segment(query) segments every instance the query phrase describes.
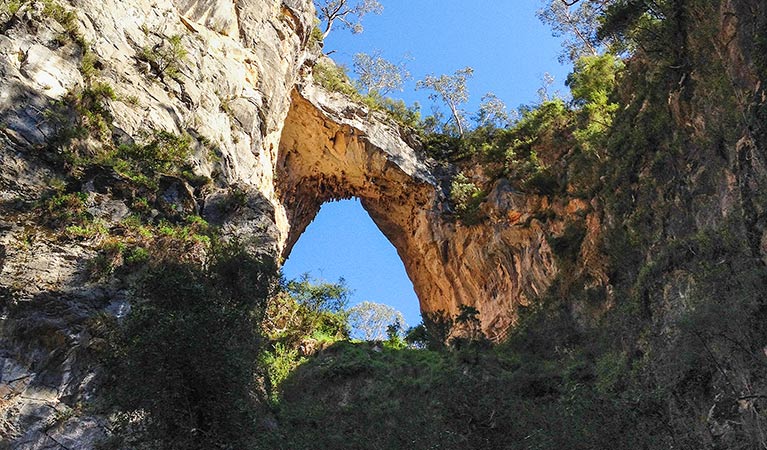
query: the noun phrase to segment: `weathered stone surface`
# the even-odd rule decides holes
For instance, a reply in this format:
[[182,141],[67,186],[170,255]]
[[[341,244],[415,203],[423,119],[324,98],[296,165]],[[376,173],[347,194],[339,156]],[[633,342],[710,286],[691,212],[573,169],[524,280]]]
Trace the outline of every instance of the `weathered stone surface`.
[[[281,243],[274,216],[276,199],[272,182],[282,124],[290,103],[290,91],[308,54],[305,50],[314,15],[312,2],[268,0],[213,1],[209,0],[60,0],[61,5],[76,12],[79,28],[97,59],[98,71],[92,81],[111,85],[117,98],[107,103],[113,118],[113,135],[123,143],[146,142],[147,136],[158,130],[194,136],[193,173],[215,179],[215,187],[192,191],[185,181],[169,177],[161,178],[159,197],[167,208],[181,215],[202,211],[231,235],[241,236],[257,252],[277,256]],[[127,308],[125,287],[117,280],[93,281],[89,263],[97,254],[98,242],[87,239],[61,241],[48,230],[36,225],[34,215],[27,210],[64,176],[53,166],[50,142],[69,118],[52,116],[53,103],[86,86],[80,70],[82,50],[77,43],[67,40],[64,27],[42,13],[41,2],[30,2],[14,16],[0,34],[0,240],[0,439],[14,449],[92,449],[105,432],[103,420],[77,409],[77,404],[92,397],[99,371],[90,348],[99,344],[88,331],[89,319],[98,314],[125,315]],[[81,190],[87,194],[87,212],[111,229],[129,214],[125,199],[143,196],[110,170],[93,170],[82,175]],[[179,72],[175,77],[157,76],[141,58],[142,50],[163,46],[176,34],[188,56],[177,61]],[[222,209],[218,198],[239,198]]]
[[[287,256],[291,248],[324,202],[357,196],[376,224],[397,249],[420,300],[422,311],[431,312],[442,310],[456,315],[461,304],[479,309],[484,331],[494,340],[501,340],[515,320],[518,305],[526,305],[545,292],[558,269],[547,238],[563,234],[565,221],[582,214],[588,217],[591,238],[583,248],[584,255],[594,251],[593,235],[598,232],[598,221],[589,204],[579,200],[557,199],[516,192],[503,180],[497,183],[484,206],[490,220],[475,226],[464,226],[451,216],[442,181],[436,178],[431,163],[406,144],[401,131],[386,118],[357,106],[340,94],[330,94],[311,84],[305,84],[293,94],[293,104],[286,120],[281,143],[277,178],[280,197],[286,216],[287,233],[283,255]],[[606,281],[599,270],[594,268],[594,282],[601,285]]]
[[[317,57],[307,48],[314,15],[312,2],[265,0],[74,0],[71,4],[100,67],[94,81],[110,84],[117,97],[107,103],[113,118],[113,135],[122,143],[144,142],[156,130],[193,136],[193,173],[213,181],[203,189],[191,188],[183,179],[161,177],[158,197],[169,211],[182,215],[198,213],[256,253],[284,259],[324,201],[356,196],[399,253],[413,282],[423,310],[456,313],[461,304],[479,308],[483,327],[492,339],[501,339],[516,318],[516,309],[545,291],[558,269],[546,236],[563,233],[565,216],[590,213],[588,204],[517,193],[502,181],[496,185],[484,207],[489,221],[469,228],[454,220],[444,189],[446,182],[412,146],[413,138],[382,115],[368,111],[346,98],[313,85],[305,62]],[[17,302],[4,306],[0,332],[1,364],[8,373],[0,381],[11,402],[0,405],[2,437],[15,439],[15,448],[47,448],[59,442],[71,448],[87,448],[102,432],[99,418],[60,413],[93,393],[96,370],[85,351],[92,343],[83,323],[98,312],[121,315],[129,308],[121,283],[92,280],[87,262],[96,256],[95,243],[86,239],[62,244],[27,224],[29,216],[13,213],[15,218],[0,228],[3,261],[0,265],[0,284]],[[62,30],[60,25],[32,10],[20,12],[0,40],[0,143],[0,199],[35,201],[58,175],[47,160],[47,144],[60,127],[46,112],[69,92],[83,88],[85,81],[79,70],[80,49],[74,44],[48,45]],[[142,196],[109,169],[93,169],[82,175],[82,191],[88,194],[87,211],[109,228],[131,214],[125,200]],[[144,49],[162,48],[171,36],[178,36],[188,56],[178,61],[178,76],[158,75],[140,56]],[[51,388],[42,399],[27,399],[42,381]],[[30,340],[32,331],[41,339]],[[538,217],[556,217],[543,222]]]

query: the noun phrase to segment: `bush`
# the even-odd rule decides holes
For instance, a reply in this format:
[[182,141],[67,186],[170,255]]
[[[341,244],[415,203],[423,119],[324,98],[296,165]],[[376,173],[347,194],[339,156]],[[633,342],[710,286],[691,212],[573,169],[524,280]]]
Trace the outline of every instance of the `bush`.
[[87,212],[86,202],[88,198],[87,194],[80,192],[74,193],[58,193],[42,201],[39,207],[44,216],[45,222],[50,226],[54,228],[69,226],[81,226],[90,222],[93,218],[91,214]]
[[576,61],[573,73],[568,76],[567,83],[571,90],[573,97],[573,103],[579,108],[580,122],[579,127],[573,132],[576,139],[586,151],[595,152],[605,145],[604,140],[606,131],[611,127],[614,115],[620,105],[610,101],[619,80],[620,73],[625,67],[622,61],[610,53],[600,56],[584,57]]
[[283,343],[276,342],[272,350],[263,352],[260,359],[261,370],[266,374],[264,387],[267,393],[269,401],[275,406],[279,403],[280,386],[289,376],[305,359],[299,356],[299,352],[297,348],[293,348]]
[[482,203],[486,197],[486,193],[461,173],[454,177],[451,184],[450,199],[454,207],[456,213],[462,223],[469,226],[479,224],[484,218],[480,209]]
[[139,55],[139,59],[148,63],[154,73],[162,78],[166,77],[175,78],[179,76],[181,68],[189,52],[184,48],[181,35],[174,35],[163,39],[160,43],[152,47],[144,47]]
[[272,341],[286,342],[292,346],[298,346],[303,339],[315,336],[324,336],[333,341],[348,339],[350,331],[347,322],[347,309],[349,291],[342,278],[338,283],[317,283],[306,274],[302,278],[284,283],[280,294],[270,300],[265,323],[265,331]]
[[143,145],[123,145],[119,147],[118,157],[130,161],[135,168],[147,175],[159,172],[169,173],[180,169],[191,154],[191,138],[186,135],[181,136],[162,130],[153,133],[149,142]]
[[[124,324],[113,337],[108,365],[109,370],[108,397],[117,412],[117,432],[131,448],[168,449],[253,448],[257,401],[254,375],[261,341],[258,331],[266,300],[275,287],[276,269],[272,262],[251,257],[235,243],[216,247],[207,267],[170,260],[154,261],[140,285]],[[152,376],[147,378],[147,368],[152,368]]]
[[315,80],[324,88],[332,92],[338,92],[357,99],[361,99],[361,96],[351,81],[347,73],[347,70],[342,66],[335,65],[331,60],[327,62],[319,62],[313,66],[313,75]]

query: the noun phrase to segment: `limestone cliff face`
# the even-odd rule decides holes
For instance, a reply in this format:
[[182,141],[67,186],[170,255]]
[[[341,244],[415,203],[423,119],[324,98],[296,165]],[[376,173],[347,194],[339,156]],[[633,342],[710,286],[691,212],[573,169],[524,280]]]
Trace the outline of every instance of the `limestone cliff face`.
[[[91,399],[96,389],[94,351],[100,344],[88,324],[97,314],[125,315],[128,284],[119,279],[93,280],[87,266],[97,255],[98,239],[62,239],[39,225],[36,212],[19,212],[17,205],[33,205],[54,184],[66,183],[84,194],[87,211],[112,231],[130,213],[127,199],[120,195],[120,176],[86,173],[71,181],[51,159],[56,148],[49,144],[62,130],[51,112],[68,102],[67,92],[82,90],[88,82],[109,84],[116,94],[107,106],[113,120],[108,131],[117,142],[138,142],[157,130],[192,136],[194,173],[214,181],[196,189],[179,179],[161,183],[159,196],[189,213],[201,212],[229,233],[247,237],[254,251],[277,255],[285,241],[274,212],[279,205],[274,192],[273,175],[283,123],[291,102],[290,93],[307,56],[307,46],[314,17],[312,2],[265,0],[76,0],[59,4],[76,15],[74,27],[46,9],[42,2],[25,2],[13,16],[0,11],[0,201],[0,286],[0,447],[19,449],[53,448],[90,449],[104,433],[104,419],[87,414],[80,406]],[[171,36],[178,36],[185,55],[176,54],[178,74],[163,76],[140,54],[170,47]],[[83,69],[84,48],[78,39],[69,39],[73,28],[89,43],[97,72],[94,76]],[[219,207],[231,191],[245,192],[246,200],[235,213]],[[76,145],[98,151],[99,142],[88,137]]]
[[[119,145],[145,141],[146,135],[159,130],[189,136],[193,151],[192,172],[209,182],[197,184],[167,175],[152,194],[173,211],[201,215],[228,235],[240,238],[252,251],[284,259],[324,202],[356,196],[397,250],[414,285],[423,311],[457,312],[460,305],[476,306],[484,329],[493,340],[501,340],[516,320],[518,309],[561,287],[555,281],[578,280],[582,289],[599,292],[599,303],[569,301],[570,311],[585,325],[613,305],[613,284],[627,295],[645,295],[662,325],[686,300],[697,273],[668,257],[656,264],[656,249],[681,241],[693,249],[695,232],[727,228],[748,244],[748,259],[767,260],[764,136],[764,89],[754,62],[759,50],[748,40],[765,7],[755,0],[721,1],[712,54],[725,71],[740,102],[734,136],[712,134],[713,124],[731,120],[706,101],[706,86],[695,86],[699,73],[677,73],[667,98],[628,99],[625,124],[644,117],[644,103],[668,105],[667,116],[687,139],[680,154],[642,152],[656,143],[650,139],[633,154],[628,149],[604,163],[619,167],[601,179],[594,198],[519,192],[507,179],[494,182],[481,209],[487,220],[471,227],[455,220],[446,191],[450,169],[438,168],[420,153],[414,137],[383,116],[313,84],[310,70],[319,50],[310,38],[315,13],[309,0],[61,0],[65,9],[76,13],[76,26],[96,59],[89,71],[82,41],[61,38],[72,31],[33,0],[11,15],[0,11],[0,245],[0,441],[14,449],[89,448],[104,433],[105,419],[78,407],[98,395],[96,349],[103,344],[88,325],[99,313],[121,317],[129,308],[129,281],[114,276],[93,280],[87,263],[98,255],[98,238],[64,239],[40,224],[34,208],[19,209],[17,205],[33,205],[50,189],[65,182],[71,191],[82,193],[88,213],[99,219],[106,230],[119,233],[132,205],[121,193],[125,180],[115,173],[94,171],[68,178],[61,166],[53,163],[54,141],[61,131],[55,113],[70,100],[67,94],[95,82],[110,84],[116,95],[106,102],[111,120],[106,134]],[[172,47],[176,40],[186,55],[176,54],[177,73],[171,76],[143,55]],[[96,152],[104,142],[81,136],[77,145]],[[557,243],[566,242],[576,229],[567,255],[557,254]],[[619,268],[614,262],[630,259],[633,263]],[[660,176],[659,167],[675,169]]]

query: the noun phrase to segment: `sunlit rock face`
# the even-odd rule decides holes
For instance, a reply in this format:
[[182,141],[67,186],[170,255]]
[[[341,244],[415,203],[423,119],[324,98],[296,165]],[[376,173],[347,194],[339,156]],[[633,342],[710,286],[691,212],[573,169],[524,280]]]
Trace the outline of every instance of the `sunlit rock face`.
[[564,222],[576,217],[588,217],[590,234],[582,250],[586,254],[595,251],[591,243],[599,225],[596,216],[589,216],[592,206],[580,200],[569,201],[516,192],[505,181],[497,182],[484,206],[488,219],[477,225],[465,226],[452,215],[444,186],[449,185],[446,175],[440,175],[433,163],[413,149],[419,144],[384,116],[364,109],[338,94],[331,94],[308,82],[295,90],[280,142],[276,186],[287,224],[283,257],[287,254],[325,201],[357,197],[380,229],[396,248],[412,281],[424,312],[444,311],[454,316],[462,304],[479,309],[483,328],[491,339],[500,340],[515,321],[518,305],[527,305],[544,292],[559,271],[547,239],[564,232]]
[[[117,95],[106,103],[113,120],[111,134],[121,142],[140,141],[145,134],[160,130],[192,138],[194,174],[212,179],[205,188],[194,188],[179,178],[161,181],[162,196],[174,199],[181,208],[204,216],[229,234],[249,237],[254,251],[277,256],[283,240],[275,220],[274,167],[283,123],[291,102],[290,94],[306,59],[314,57],[307,44],[315,15],[311,0],[56,0],[58,4],[76,13],[77,27],[97,59],[95,81],[109,85]],[[49,141],[58,133],[49,115],[56,102],[66,102],[66,92],[82,90],[86,82],[81,69],[82,48],[67,37],[65,27],[43,13],[43,2],[25,2],[13,18],[0,11],[0,123],[0,395],[0,447],[15,449],[92,449],[105,435],[108,421],[76,406],[99,394],[98,367],[94,351],[103,343],[86,326],[99,314],[123,316],[129,309],[129,292],[123,280],[94,280],[87,265],[98,255],[98,243],[87,239],[61,240],[32,215],[19,215],[12,205],[39,200],[55,181],[68,178],[47,156]],[[119,196],[120,177],[86,174],[70,188],[85,194],[88,213],[98,218],[111,233],[129,213],[129,202]],[[176,35],[187,55],[178,58],[178,76],[159,77],[140,56],[143,51],[164,45]],[[247,200],[235,213],[216,206],[235,189],[247,194]],[[82,144],[98,147],[98,140],[91,139]],[[218,158],[209,157],[215,147]]]

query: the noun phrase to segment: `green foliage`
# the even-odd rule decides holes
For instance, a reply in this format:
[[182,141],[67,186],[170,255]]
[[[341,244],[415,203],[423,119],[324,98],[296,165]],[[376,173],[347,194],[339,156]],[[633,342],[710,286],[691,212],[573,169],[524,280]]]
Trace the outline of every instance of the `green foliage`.
[[458,70],[452,75],[443,74],[438,77],[433,75],[427,75],[423,80],[419,80],[416,85],[416,89],[424,89],[433,91],[428,97],[434,101],[440,100],[447,106],[451,113],[453,124],[456,128],[459,136],[463,136],[465,129],[465,115],[461,108],[462,105],[468,101],[468,92],[467,83],[468,79],[472,77],[474,72],[473,68],[467,67]]
[[259,363],[262,369],[266,374],[264,387],[268,393],[268,399],[275,407],[279,402],[279,389],[281,385],[297,367],[305,361],[305,358],[301,357],[297,348],[294,348],[280,342],[274,344],[273,350],[262,352]]
[[462,223],[469,226],[481,223],[484,217],[481,212],[481,205],[487,194],[462,173],[458,173],[453,179],[451,183],[450,198],[456,213]]
[[404,323],[404,318],[400,312],[393,308],[387,305],[371,302],[364,301],[352,307],[348,311],[348,321],[353,335],[356,339],[360,339],[370,341],[382,341],[388,334],[391,339],[391,331],[402,327],[402,323]]
[[454,326],[451,332],[453,336],[450,342],[451,346],[455,348],[460,348],[478,343],[489,344],[482,330],[478,309],[474,307],[466,305],[459,305],[459,313],[453,318]]
[[87,194],[80,192],[76,193],[58,193],[42,201],[40,208],[45,215],[47,223],[53,227],[59,227],[67,225],[82,225],[93,219],[87,211],[86,202],[88,198]]
[[386,327],[386,331],[387,339],[385,343],[386,348],[397,350],[400,350],[406,348],[407,344],[405,340],[405,335],[403,327],[404,320],[400,321],[399,317],[396,321],[390,324]]
[[427,135],[424,140],[424,150],[430,156],[442,161],[462,164],[464,161],[482,165],[487,176],[493,179],[504,177],[509,178],[521,189],[548,194],[559,192],[562,187],[556,176],[538,157],[538,152],[550,152],[554,149],[572,145],[573,112],[560,100],[543,103],[535,108],[522,108],[520,121],[504,129],[485,126],[467,131],[462,138],[445,134],[435,134]]
[[0,12],[2,12],[5,17],[3,17],[4,20],[8,20],[18,12],[24,2],[21,0],[3,0],[0,3]]
[[[371,110],[383,112],[400,125],[417,130],[421,128],[419,105],[417,104],[410,108],[401,100],[396,100],[382,95],[374,88],[382,86],[380,81],[374,83],[371,79],[367,95],[361,95],[357,88],[357,84],[350,79],[344,66],[339,66],[329,60],[319,62],[313,66],[313,77],[316,82],[329,91],[341,93],[366,106]],[[399,76],[406,77],[404,70]]]
[[283,283],[280,292],[269,299],[262,326],[266,336],[270,341],[270,348],[262,354],[260,371],[264,374],[265,384],[264,388],[272,405],[277,405],[280,386],[289,373],[304,361],[302,354],[309,354],[335,342],[348,339],[350,332],[347,322],[347,307],[349,291],[342,278],[338,283],[318,283],[305,274],[302,278]]
[[322,31],[316,26],[314,26],[311,31],[310,36],[310,43],[314,44],[315,45],[322,45],[324,39]]
[[191,154],[191,139],[188,135],[181,136],[162,130],[153,133],[148,143],[141,145],[136,144],[119,146],[115,165],[118,170],[125,168],[125,174],[138,173],[148,177],[158,173],[168,173],[179,170],[184,164]]
[[70,225],[65,228],[65,234],[70,237],[77,238],[86,238],[84,239],[93,238],[99,236],[103,236],[108,234],[108,230],[104,222],[99,219],[87,222],[83,225]]
[[177,78],[184,63],[188,55],[188,50],[184,47],[181,35],[173,35],[164,39],[158,44],[152,47],[144,47],[139,55],[140,59],[148,63],[154,73],[164,79],[166,76],[170,78]]
[[97,65],[98,59],[94,52],[91,50],[90,45],[86,45],[83,47],[83,51],[80,63],[80,71],[86,81],[92,80],[98,73]]
[[444,310],[440,310],[422,313],[423,322],[407,331],[405,340],[411,347],[419,349],[427,349],[432,351],[457,350],[476,347],[487,347],[489,343],[481,328],[479,312],[476,308],[466,305],[460,305],[458,314],[452,316]]
[[[92,88],[88,88],[79,94],[74,94],[66,101],[75,106],[78,113],[77,124],[73,129],[62,124],[60,134],[51,144],[59,147],[70,173],[77,176],[85,169],[94,165],[111,168],[125,178],[142,187],[156,188],[160,174],[183,174],[186,163],[192,152],[191,139],[188,135],[179,135],[163,130],[156,130],[147,135],[145,143],[127,143],[116,146],[111,142],[111,130],[112,116],[105,101],[116,98],[111,86],[97,82]],[[101,140],[103,145],[96,149],[75,143],[72,139],[94,136]],[[64,114],[67,108],[62,105],[61,109],[55,109],[57,116],[61,120],[68,120]]]
[[336,65],[330,61],[321,61],[313,66],[313,79],[326,89],[332,92],[337,92],[342,93],[353,98],[361,96],[350,80],[345,67]]
[[286,342],[293,346],[298,346],[303,339],[318,335],[327,336],[333,340],[347,339],[349,335],[346,306],[348,302],[349,291],[342,278],[338,283],[315,283],[307,274],[301,278],[285,283],[281,294],[270,300],[265,326],[266,334],[274,341]]
[[490,92],[482,97],[480,106],[475,118],[478,127],[485,127],[490,128],[505,127],[509,126],[511,122],[511,118],[506,109],[506,106],[501,99],[497,97],[494,93]]
[[416,102],[412,107],[408,107],[406,103],[402,100],[395,100],[385,96],[383,99],[377,100],[377,106],[391,118],[401,125],[417,131],[421,129],[422,125],[421,122],[420,105]]
[[[117,432],[131,448],[172,449],[253,448],[257,399],[254,395],[257,354],[261,341],[258,331],[266,300],[275,288],[276,271],[273,263],[251,257],[235,244],[216,246],[207,266],[171,261],[155,261],[141,282],[130,313],[112,339],[109,361],[109,399],[117,415]],[[153,377],[146,377],[146,368],[152,368]]]
[[657,40],[656,45],[661,45],[664,36],[657,34],[666,15],[666,9],[671,2],[623,1],[615,2],[608,6],[603,16],[601,25],[598,31],[598,37],[602,39],[611,38],[622,41],[625,45],[629,46],[643,40],[648,36],[655,34],[655,39],[648,40]]
[[580,118],[580,125],[574,132],[575,139],[583,146],[586,151],[595,152],[604,146],[604,137],[607,130],[611,127],[614,115],[620,105],[611,101],[614,90],[619,80],[619,74],[625,67],[622,61],[609,54],[601,56],[584,57],[576,61],[573,73],[568,76],[567,84],[571,89],[574,104],[579,108]]
[[79,93],[74,93],[74,97],[69,100],[76,108],[82,117],[80,121],[82,127],[87,128],[102,140],[105,140],[111,137],[111,126],[113,118],[108,106],[108,101],[115,100],[116,96],[112,87],[106,83],[98,82],[89,85]]
[[66,9],[55,1],[51,0],[43,0],[43,15],[54,20],[63,26],[67,32],[73,33],[78,32],[79,26],[77,23],[77,16],[74,11]]
[[[54,0],[43,0],[37,3],[42,6],[41,17],[47,19],[54,20],[64,29],[64,33],[56,39],[60,44],[65,44],[70,41],[76,43],[85,51],[87,44],[79,28],[79,24],[77,15],[75,11],[64,7],[58,2]],[[6,23],[23,7],[31,8],[32,0],[0,0],[0,20]]]
[[540,20],[551,27],[553,35],[562,39],[563,52],[560,56],[560,61],[575,61],[584,56],[596,56],[601,49],[601,42],[597,35],[602,10],[606,2],[594,1],[572,1],[546,0],[544,7],[538,10],[537,14]]
[[[638,423],[633,403],[612,394],[602,396],[593,386],[592,356],[577,349],[574,330],[566,315],[547,315],[526,320],[532,326],[521,331],[506,345],[494,348],[476,348],[472,351],[394,350],[363,344],[339,343],[301,365],[284,381],[279,410],[276,415],[280,427],[265,434],[260,448],[323,449],[391,449],[406,448],[485,449],[489,448],[526,449],[661,448],[670,440],[659,418],[651,416]],[[462,320],[473,323],[471,309],[465,308]],[[318,427],[325,432],[316,434]]]
[[386,96],[389,92],[396,90],[402,90],[403,83],[411,77],[404,63],[398,65],[385,60],[378,52],[371,55],[363,53],[358,53],[354,55],[354,69],[357,76],[357,84],[363,88],[369,95],[374,94],[382,96]]
[[108,141],[111,137],[112,115],[109,108],[108,102],[116,98],[113,88],[105,83],[88,83],[85,88],[72,90],[60,101],[54,102],[49,109],[44,112],[45,117],[54,128],[56,133],[49,141],[50,146],[63,152],[64,157],[68,164],[75,166],[79,165],[84,152],[71,145],[74,139],[80,139],[90,135],[101,141]]

